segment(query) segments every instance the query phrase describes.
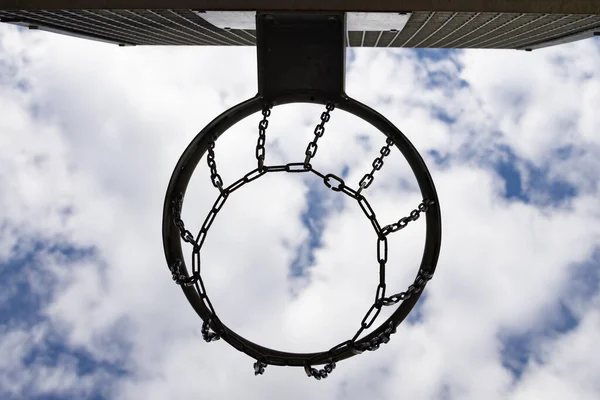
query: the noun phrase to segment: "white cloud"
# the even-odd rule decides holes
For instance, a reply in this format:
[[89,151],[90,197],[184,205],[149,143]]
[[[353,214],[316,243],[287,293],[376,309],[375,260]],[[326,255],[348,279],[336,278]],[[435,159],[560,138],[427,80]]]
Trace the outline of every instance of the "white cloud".
[[[325,382],[308,381],[301,369],[269,367],[263,377],[252,376],[252,360],[221,342],[206,345],[199,336],[200,321],[170,277],[162,252],[160,222],[164,192],[177,159],[197,131],[224,110],[256,93],[255,56],[253,48],[124,48],[2,27],[0,34],[0,60],[13,72],[0,78],[0,218],[0,259],[4,264],[15,256],[16,238],[60,240],[79,248],[94,247],[93,255],[74,262],[51,260],[36,267],[55,278],[49,303],[41,305],[47,331],[6,328],[0,346],[12,354],[10,364],[22,367],[32,340],[42,340],[48,332],[59,332],[67,347],[84,351],[96,360],[119,363],[128,373],[108,376],[102,371],[79,380],[72,360],[32,379],[0,369],[3,392],[22,393],[29,384],[38,392],[85,393],[108,382],[116,398],[244,397],[333,398],[487,398],[593,398],[598,395],[597,362],[588,349],[600,330],[594,308],[582,309],[578,328],[545,340],[537,364],[531,361],[517,382],[503,365],[500,335],[527,334],[549,325],[558,300],[567,293],[575,265],[589,260],[600,242],[597,178],[599,174],[596,101],[600,61],[597,40],[530,53],[478,51],[451,54],[447,60],[419,59],[413,51],[356,51],[348,75],[348,93],[381,111],[411,139],[429,164],[441,199],[444,233],[439,269],[426,292],[418,321],[404,324],[383,349],[342,362]],[[208,292],[224,321],[259,343],[287,350],[305,351],[326,348],[352,336],[373,299],[377,282],[376,237],[358,206],[344,198],[341,209],[334,206],[341,195],[326,191],[327,210],[319,249],[314,249],[314,265],[307,267],[307,284],[291,297],[290,264],[310,234],[299,217],[307,210],[308,184],[320,184],[315,178],[279,175],[263,177],[228,199],[206,241],[202,262]],[[319,170],[339,173],[348,166],[348,184],[356,185],[384,143],[383,136],[336,109],[321,141],[314,164]],[[509,146],[520,161],[548,169],[549,179],[562,178],[579,189],[575,197],[562,206],[528,204],[504,199],[504,183],[490,162],[502,156],[499,145]],[[286,106],[275,108],[267,134],[267,162],[300,161],[323,107]],[[382,222],[393,223],[421,201],[407,164],[394,151],[366,194]],[[231,182],[255,167],[254,152],[259,118],[256,114],[216,142],[217,164],[225,182]],[[389,290],[403,291],[414,277],[423,248],[424,226],[420,221],[390,238]],[[191,182],[183,217],[195,233],[216,198],[204,160]],[[567,144],[575,148],[575,155],[559,162],[554,152]],[[436,165],[430,149],[451,157],[446,165]],[[432,87],[431,73],[447,83]],[[454,120],[451,125],[435,117],[441,113]],[[26,81],[26,92],[15,84]]]

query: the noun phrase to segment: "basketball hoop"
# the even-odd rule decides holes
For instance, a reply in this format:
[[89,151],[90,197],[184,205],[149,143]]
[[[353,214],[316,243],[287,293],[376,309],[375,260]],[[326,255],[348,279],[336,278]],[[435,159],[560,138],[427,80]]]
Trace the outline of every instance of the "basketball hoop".
[[[345,53],[344,14],[310,15],[257,13],[259,68],[259,91],[258,95],[227,110],[207,125],[191,142],[176,165],[167,190],[163,213],[163,243],[167,262],[173,278],[182,288],[189,302],[203,321],[202,334],[205,341],[210,342],[222,339],[233,347],[255,359],[254,370],[256,375],[262,374],[268,365],[303,367],[307,375],[319,380],[325,378],[333,371],[337,362],[367,351],[372,351],[389,342],[397,327],[414,307],[427,283],[434,275],[441,244],[441,220],[439,204],[434,184],[424,161],[405,135],[381,114],[344,94],[343,70]],[[375,299],[363,318],[358,329],[351,338],[324,351],[313,353],[289,353],[267,348],[249,341],[223,324],[210,300],[201,275],[200,254],[210,228],[229,197],[243,186],[271,173],[310,173],[322,180],[325,186],[355,201],[372,225],[377,238],[377,262],[379,266],[379,283],[375,291]],[[366,173],[354,188],[336,174],[317,171],[310,162],[317,154],[319,140],[325,133],[326,125],[335,109],[343,110],[360,118],[384,134],[386,138],[378,155],[373,162],[371,171]],[[304,159],[278,165],[269,165],[266,161],[266,136],[270,117],[273,107],[291,103],[316,103],[326,106],[314,131],[314,138],[307,146]],[[407,161],[418,183],[422,200],[410,214],[389,225],[381,225],[365,194],[375,178],[377,171],[381,170],[392,147],[396,147]],[[426,222],[426,239],[422,260],[414,281],[405,291],[388,295],[385,275],[388,256],[387,237],[419,219],[424,214]],[[214,144],[222,134],[244,118],[260,112],[262,116],[255,152],[257,167],[233,183],[225,183],[218,172]],[[196,237],[188,230],[180,215],[187,187],[194,170],[206,153],[212,183],[219,194]],[[373,326],[383,307],[397,306],[391,316],[370,333],[361,338],[362,334]],[[288,74],[277,74],[274,70],[290,68],[304,73],[297,79],[290,79]],[[182,242],[191,249],[192,260],[191,270],[185,264]],[[320,63],[306,62],[305,54],[321,54]],[[302,30],[302,35],[297,35],[295,30]],[[303,61],[308,64],[298,66]]]

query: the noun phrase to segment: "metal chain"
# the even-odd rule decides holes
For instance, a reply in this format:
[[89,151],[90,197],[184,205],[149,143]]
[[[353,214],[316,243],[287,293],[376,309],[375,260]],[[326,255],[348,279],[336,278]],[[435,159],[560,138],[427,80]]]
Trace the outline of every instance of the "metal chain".
[[204,242],[207,233],[210,227],[214,221],[218,213],[222,208],[230,193],[228,188],[222,191],[217,199],[213,205],[202,226],[194,242],[194,244],[198,247],[198,251],[200,250]]
[[181,286],[191,287],[196,283],[198,279],[198,275],[193,275],[189,277],[181,273],[182,260],[178,259],[173,265],[169,266],[169,268],[172,274],[172,278],[175,282],[177,284]]
[[255,152],[258,163],[258,167],[259,171],[262,171],[264,167],[265,156],[266,132],[269,123],[268,118],[271,114],[271,105],[266,105],[262,111],[263,119],[259,123],[259,136],[257,141],[256,152]]
[[182,240],[190,244],[195,248],[197,247],[193,235],[190,231],[185,228],[185,224],[181,218],[181,213],[182,197],[181,194],[175,202],[173,213],[174,215],[174,225],[178,228]]
[[426,285],[428,281],[432,279],[433,275],[427,272],[420,270],[414,283],[410,285],[406,291],[395,294],[389,297],[383,299],[383,306],[389,306],[394,305],[409,298],[418,293],[422,291]]
[[369,187],[373,181],[375,172],[380,170],[383,166],[384,162],[383,159],[390,154],[391,151],[390,148],[394,143],[392,138],[388,137],[386,141],[386,145],[383,146],[380,151],[380,155],[373,161],[372,166],[372,171],[364,175],[364,177],[360,180],[359,185],[358,193],[361,193],[363,189],[365,189]]
[[325,125],[330,119],[330,112],[335,109],[335,105],[332,103],[328,103],[326,106],[326,111],[322,113],[320,117],[321,121],[315,128],[314,133],[315,137],[308,145],[305,152],[305,156],[304,164],[305,168],[307,168],[311,160],[316,154],[318,147],[317,141],[324,135],[325,129]]
[[377,336],[367,342],[361,343],[353,343],[353,350],[357,355],[365,351],[374,351],[378,349],[383,344],[387,344],[390,340],[392,334],[396,333],[396,327],[392,321],[390,321],[387,328],[383,331]]
[[434,203],[434,201],[428,199],[424,199],[418,206],[416,209],[415,209],[406,217],[401,218],[398,222],[386,226],[382,229],[384,236],[394,232],[404,229],[410,222],[415,221],[419,219],[421,213],[425,213]]
[[[349,347],[358,353],[364,351],[356,342],[361,333],[366,329],[370,328],[379,315],[386,299],[385,294],[386,287],[385,278],[385,270],[388,254],[387,238],[383,233],[374,211],[367,199],[358,192],[346,186],[342,179],[332,174],[329,174],[323,177],[325,185],[335,191],[341,191],[357,201],[363,212],[370,221],[378,237],[377,248],[377,259],[379,266],[379,283],[377,287],[374,302],[366,313],[361,322],[361,326],[350,341]],[[389,341],[389,336],[393,333],[391,329],[387,335],[377,338],[378,339],[369,343],[365,349],[370,349],[375,350],[382,343]],[[332,180],[336,182],[336,186],[330,183]],[[314,172],[321,176],[318,172]]]
[[[174,225],[177,227],[180,233],[180,237],[186,242],[192,244],[195,252],[197,248],[193,236],[190,231],[185,228],[185,224],[181,218],[181,211],[183,199],[181,193],[176,199],[173,204]],[[189,287],[194,285],[198,281],[198,276],[193,274],[190,278],[181,272],[181,268],[183,263],[181,259],[178,259],[174,264],[169,266],[172,275],[172,279],[179,285]]]
[[[193,246],[193,261],[192,276],[188,277],[181,273],[182,260],[178,260],[170,269],[175,282],[184,286],[195,286],[212,315],[202,324],[202,336],[206,342],[217,341],[222,335],[208,330],[214,318],[218,320],[206,292],[200,273],[200,250],[210,227],[230,194],[247,184],[270,172],[279,172],[296,173],[311,172],[320,177],[325,186],[336,192],[341,192],[357,201],[363,212],[371,223],[377,235],[377,259],[379,266],[379,283],[377,287],[374,302],[362,319],[360,327],[352,339],[328,350],[332,360],[321,369],[313,368],[308,362],[305,366],[305,374],[318,380],[326,378],[336,367],[333,357],[334,352],[347,348],[357,354],[367,351],[377,350],[381,345],[389,342],[390,336],[397,331],[393,321],[379,335],[366,342],[358,343],[358,338],[364,330],[370,328],[377,318],[383,306],[391,306],[407,299],[423,290],[427,282],[432,278],[432,274],[423,270],[419,271],[414,283],[405,291],[386,297],[385,269],[388,255],[387,235],[405,228],[409,222],[417,220],[435,202],[425,199],[409,216],[382,228],[377,219],[375,213],[361,191],[369,186],[373,180],[373,174],[383,166],[383,158],[389,155],[393,141],[389,137],[373,164],[373,170],[361,180],[359,189],[355,190],[346,185],[343,179],[333,174],[324,175],[310,166],[310,160],[316,153],[318,139],[324,134],[324,124],[330,120],[330,112],[335,108],[331,102],[321,116],[321,123],[315,128],[315,137],[306,150],[306,157],[303,163],[289,163],[284,165],[264,166],[266,131],[270,114],[270,107],[263,108],[263,118],[259,125],[259,136],[256,152],[258,167],[224,189],[223,183],[217,172],[214,157],[214,141],[210,144],[208,154],[212,182],[221,192],[205,220],[196,239],[186,227],[181,217],[181,210],[183,199],[181,194],[175,201],[173,207],[173,222],[178,229],[182,240]],[[265,362],[257,360],[254,364],[255,375],[263,374],[267,366]]]
[[210,169],[211,174],[211,178],[212,184],[222,192],[223,192],[223,182],[221,177],[218,173],[215,158],[215,151],[214,153],[215,144],[214,137],[209,144],[207,159],[207,163]]
[[203,338],[207,343],[209,342],[216,341],[220,339],[220,335],[209,330],[212,320],[209,319],[208,321],[203,321],[201,332]]
[[314,368],[307,364],[304,368],[306,373],[308,377],[313,377],[317,380],[319,380],[327,378],[330,373],[334,370],[336,366],[335,362],[332,361],[327,364],[321,369],[317,370],[318,369]]
[[[302,163],[289,163],[285,165],[264,166],[263,171],[255,169],[223,190],[207,216],[198,236],[195,242],[190,232],[186,230],[180,216],[181,201],[177,201],[174,213],[175,225],[180,228],[182,239],[194,246],[194,253],[199,252],[207,233],[217,214],[222,208],[229,194],[250,182],[269,172],[281,172],[294,173],[311,172],[318,176],[322,179],[325,186],[336,192],[341,192],[356,200],[365,215],[370,221],[378,237],[377,252],[380,279],[377,288],[374,302],[363,318],[360,327],[352,339],[346,343],[355,354],[377,350],[381,344],[388,343],[392,334],[396,332],[396,328],[392,323],[378,336],[365,343],[357,343],[359,335],[366,329],[370,328],[380,313],[382,307],[396,304],[423,290],[425,285],[432,275],[421,271],[414,283],[405,291],[385,298],[385,269],[388,252],[387,239],[386,235],[394,231],[394,224],[381,228],[374,211],[365,197],[346,185],[343,179],[333,174],[325,175],[314,169],[310,164],[306,166]],[[305,368],[306,374],[318,380],[326,378],[336,366],[332,361],[319,371],[307,364]],[[190,286],[199,282],[201,287],[201,297],[207,299],[200,276],[199,269],[191,279],[183,284]],[[206,341],[214,341],[220,336],[216,333],[208,333],[209,322],[203,325],[203,336]],[[424,200],[417,209],[418,215],[422,212],[426,212],[433,202]],[[264,373],[265,363],[257,361],[255,368],[255,375]],[[418,219],[417,214],[411,213],[410,221]],[[208,302],[210,308],[213,313],[212,305]],[[179,263],[176,271],[179,271]]]
[[264,372],[267,366],[267,364],[261,361],[258,361],[258,360],[253,364],[254,368],[254,372],[255,376],[262,375]]

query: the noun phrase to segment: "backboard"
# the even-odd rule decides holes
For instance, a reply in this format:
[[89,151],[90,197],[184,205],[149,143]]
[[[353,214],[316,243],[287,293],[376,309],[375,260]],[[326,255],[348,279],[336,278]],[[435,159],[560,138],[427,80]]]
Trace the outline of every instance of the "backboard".
[[600,34],[600,2],[593,0],[566,1],[556,0],[514,0],[492,1],[460,0],[372,0],[368,1],[310,0],[167,0],[0,0],[0,21],[27,27],[117,44],[122,46],[143,45],[178,45],[247,46],[256,45],[255,11],[291,12],[345,12],[347,16],[347,45],[355,47],[463,48],[508,49],[530,50],[583,39]]

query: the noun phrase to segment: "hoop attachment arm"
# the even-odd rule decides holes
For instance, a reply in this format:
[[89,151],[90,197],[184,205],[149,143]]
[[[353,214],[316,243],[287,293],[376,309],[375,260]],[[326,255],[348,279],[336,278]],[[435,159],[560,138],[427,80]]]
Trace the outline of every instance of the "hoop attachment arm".
[[331,101],[336,101],[344,95],[345,85],[346,25],[345,13],[310,14],[258,12],[256,16],[258,69],[258,95],[269,102],[275,102],[279,97],[294,93],[302,93],[307,94],[318,93]]

